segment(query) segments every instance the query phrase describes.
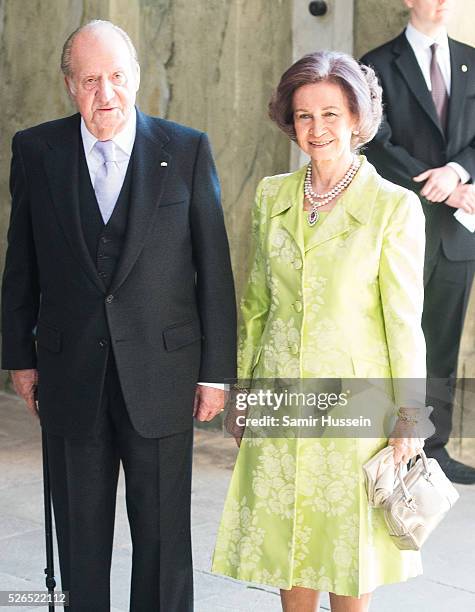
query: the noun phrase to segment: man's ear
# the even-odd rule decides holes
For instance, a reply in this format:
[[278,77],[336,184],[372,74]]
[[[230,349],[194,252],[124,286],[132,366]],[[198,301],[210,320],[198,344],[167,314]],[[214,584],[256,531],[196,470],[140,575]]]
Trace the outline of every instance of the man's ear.
[[74,99],[75,95],[75,89],[73,84],[71,80],[68,76],[64,76],[64,80],[67,92],[69,96],[73,99]]
[[135,63],[136,71],[136,92],[138,92],[140,84],[140,66],[138,62]]
[[407,9],[412,9],[413,7],[413,0],[403,0],[403,4],[405,5]]

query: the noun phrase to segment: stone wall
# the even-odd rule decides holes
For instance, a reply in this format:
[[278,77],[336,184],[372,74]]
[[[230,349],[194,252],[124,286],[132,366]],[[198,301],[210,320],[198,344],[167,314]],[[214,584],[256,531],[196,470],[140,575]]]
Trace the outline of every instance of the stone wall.
[[395,37],[403,28],[407,21],[407,17],[408,13],[405,8],[402,0],[369,0],[354,0],[354,51],[355,57],[360,57],[369,50],[374,48]]
[[4,252],[5,229],[9,207],[6,189],[11,137],[17,129],[70,113],[74,110],[65,94],[58,65],[62,43],[68,34],[82,23],[94,18],[110,19],[128,31],[138,48],[142,71],[142,83],[138,101],[142,110],[206,130],[210,135],[223,188],[223,199],[229,230],[238,284],[241,285],[245,263],[240,249],[245,252],[249,208],[257,182],[263,175],[287,170],[289,150],[287,142],[265,117],[268,98],[282,71],[291,62],[291,0],[210,0],[192,3],[185,0],[32,0],[27,3],[16,0],[3,0],[0,4],[0,66],[2,77],[2,100],[0,164],[1,205],[0,210],[0,252]]
[[[408,13],[403,0],[354,0],[354,48],[355,56],[359,57],[369,50],[374,48],[393,38],[405,27],[408,17]],[[449,35],[468,44],[475,45],[475,32],[473,25],[475,18],[475,2],[471,0],[456,0],[454,13],[449,26]],[[333,0],[339,2],[348,0]]]
[[110,19],[128,31],[137,47],[142,71],[142,83],[137,102],[142,110],[205,130],[209,133],[222,183],[223,200],[238,288],[242,286],[247,267],[249,212],[258,180],[266,175],[286,171],[289,163],[289,144],[267,118],[267,102],[272,89],[292,59],[291,0],[209,0],[191,3],[184,0],[0,0],[0,79],[1,83],[0,148],[0,266],[2,270],[10,205],[8,187],[11,136],[19,129],[75,112],[63,88],[59,62],[62,44],[69,33],[83,23],[94,18]]

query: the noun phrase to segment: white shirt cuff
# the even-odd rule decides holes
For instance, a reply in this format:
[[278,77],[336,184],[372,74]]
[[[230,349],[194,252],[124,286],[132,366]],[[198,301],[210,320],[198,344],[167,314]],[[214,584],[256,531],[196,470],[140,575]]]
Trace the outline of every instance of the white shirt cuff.
[[229,384],[215,383],[210,383],[198,382],[197,384],[223,390],[225,391],[229,391]]
[[469,181],[471,177],[470,175],[465,168],[456,162],[450,162],[446,165],[450,167],[456,172],[459,177],[462,184],[465,184]]

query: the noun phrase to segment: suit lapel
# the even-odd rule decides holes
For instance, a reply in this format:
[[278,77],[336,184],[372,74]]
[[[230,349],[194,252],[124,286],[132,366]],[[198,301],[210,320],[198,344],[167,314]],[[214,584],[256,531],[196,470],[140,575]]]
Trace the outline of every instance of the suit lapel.
[[[462,108],[465,101],[465,93],[468,79],[472,77],[470,70],[471,67],[467,64],[463,48],[456,41],[449,39],[450,56],[451,66],[451,89],[449,105],[448,124],[447,132],[449,142],[452,135],[456,132],[456,128],[460,120]],[[465,71],[462,70],[462,66],[466,67]]]
[[303,235],[301,223],[301,212],[303,205],[303,185],[307,166],[305,166],[291,175],[284,181],[279,191],[276,201],[274,202],[270,216],[278,221],[281,227],[285,229],[290,235],[300,250],[303,256],[304,246]]
[[305,252],[341,235],[348,236],[366,223],[371,213],[371,208],[377,192],[377,181],[374,180],[375,172],[364,156],[360,156],[362,163],[360,168],[350,185],[324,220],[321,225],[317,223],[310,239],[305,246]]
[[366,223],[371,213],[371,208],[378,190],[378,184],[376,172],[364,156],[360,156],[362,163],[360,168],[352,183],[326,218],[321,224],[317,223],[312,232],[312,237],[304,244],[302,223],[306,222],[306,215],[302,213],[303,203],[303,185],[305,177],[306,166],[292,175],[284,183],[279,191],[277,198],[272,208],[271,218],[278,220],[282,228],[286,229],[298,246],[302,254],[332,239],[344,234],[349,235]]
[[321,222],[321,225],[317,222],[311,237],[307,242],[305,246],[305,252],[306,252],[326,242],[343,234],[349,234],[360,226],[347,211],[341,204],[341,200],[328,214],[324,221]]
[[163,148],[169,140],[168,136],[145,115],[137,109],[137,131],[133,150],[131,198],[124,246],[109,290],[113,294],[124,281],[131,270],[143,247],[148,231],[152,225],[163,193],[171,157],[169,153]]
[[408,41],[404,32],[394,41],[393,51],[396,56],[394,61],[412,93],[422,108],[430,118],[445,140],[445,135],[442,129],[432,97],[431,93],[427,87],[425,80],[414,53]]
[[79,201],[79,162],[78,157],[80,141],[80,116],[77,114],[69,118],[66,129],[48,141],[48,150],[44,159],[44,163],[52,198],[59,222],[66,236],[68,242],[79,263],[89,278],[102,293],[106,287],[98,275],[96,267],[91,257],[83,235],[80,216]]

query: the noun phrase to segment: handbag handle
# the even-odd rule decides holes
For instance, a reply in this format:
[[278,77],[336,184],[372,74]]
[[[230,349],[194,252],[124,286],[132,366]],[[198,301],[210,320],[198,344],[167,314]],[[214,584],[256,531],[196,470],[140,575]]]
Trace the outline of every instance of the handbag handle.
[[[404,468],[402,461],[399,465],[398,475],[405,502],[407,506],[411,509],[415,510],[415,501],[406,485],[404,476],[403,472]],[[418,455],[420,456],[423,464],[423,470],[422,474],[426,479],[430,478],[431,474],[427,458],[425,452],[421,449]],[[411,469],[415,463],[414,458],[411,459],[409,470]]]
[[420,449],[420,452],[409,460],[409,470],[414,466],[418,456],[420,456],[422,460],[425,471],[427,475],[430,475],[430,471],[428,462],[427,457],[423,449]]

